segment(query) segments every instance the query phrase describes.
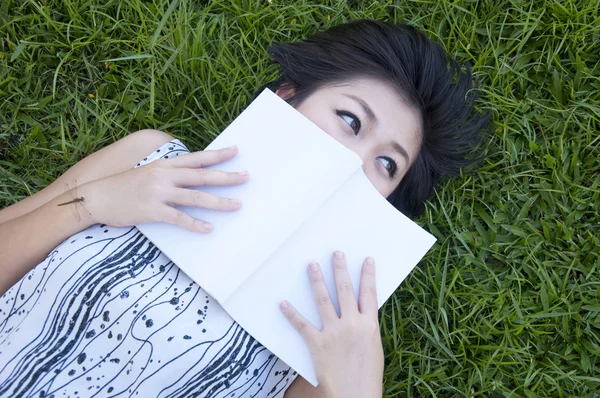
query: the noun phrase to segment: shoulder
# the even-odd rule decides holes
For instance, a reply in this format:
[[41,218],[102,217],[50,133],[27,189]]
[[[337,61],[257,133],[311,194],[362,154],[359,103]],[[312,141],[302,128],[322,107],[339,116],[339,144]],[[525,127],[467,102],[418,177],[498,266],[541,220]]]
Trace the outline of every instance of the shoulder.
[[162,131],[151,129],[145,129],[131,133],[96,153],[99,153],[103,151],[110,152],[109,154],[113,159],[123,163],[122,167],[124,170],[132,168],[143,158],[165,144],[174,140],[174,137]]
[[124,145],[128,145],[134,143],[142,146],[148,152],[153,150],[161,146],[170,141],[174,140],[174,137],[164,132],[158,130],[150,129],[144,129],[132,133],[119,140],[114,144]]

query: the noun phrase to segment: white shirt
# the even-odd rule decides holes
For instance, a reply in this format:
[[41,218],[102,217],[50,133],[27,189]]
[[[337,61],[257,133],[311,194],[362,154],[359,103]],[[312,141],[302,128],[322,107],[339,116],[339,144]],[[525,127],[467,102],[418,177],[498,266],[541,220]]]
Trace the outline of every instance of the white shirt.
[[[120,228],[95,225],[64,241],[0,299],[0,396],[21,397],[199,397],[214,398],[237,397],[282,397],[297,374],[251,337],[198,285],[189,278],[134,227]],[[189,152],[181,142],[174,139],[140,162],[138,166],[160,158],[170,157]],[[197,261],[203,261],[200,252]]]

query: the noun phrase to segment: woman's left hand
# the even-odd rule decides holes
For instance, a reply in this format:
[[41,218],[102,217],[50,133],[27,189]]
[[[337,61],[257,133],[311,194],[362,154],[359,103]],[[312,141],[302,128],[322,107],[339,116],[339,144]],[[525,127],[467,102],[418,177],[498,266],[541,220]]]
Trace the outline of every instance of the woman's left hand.
[[332,398],[369,398],[382,396],[383,364],[384,360],[378,321],[378,308],[376,294],[375,264],[372,258],[367,258],[363,263],[358,304],[356,300],[344,253],[336,251],[332,260],[340,313],[338,314],[333,304],[318,263],[310,263],[308,272],[315,298],[323,325],[322,330],[318,330],[286,301],[281,303],[281,309],[309,345],[316,371],[319,384],[313,396]]

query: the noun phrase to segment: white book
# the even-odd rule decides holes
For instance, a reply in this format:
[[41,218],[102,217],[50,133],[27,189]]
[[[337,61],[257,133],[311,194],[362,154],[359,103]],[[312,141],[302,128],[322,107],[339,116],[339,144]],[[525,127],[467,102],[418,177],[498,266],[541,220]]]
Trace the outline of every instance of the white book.
[[374,257],[377,264],[377,291],[379,307],[390,296],[434,243],[435,238],[399,212],[380,195],[363,173],[361,158],[328,135],[271,91],[265,89],[206,149],[219,149],[238,144],[240,153],[231,160],[213,167],[225,171],[250,171],[250,179],[243,185],[232,187],[202,187],[197,189],[220,196],[242,199],[242,208],[234,213],[187,207],[180,208],[193,216],[212,223],[215,229],[209,234],[194,233],[166,223],[151,223],[137,226],[163,253],[222,305],[232,318],[258,341],[312,384],[317,385],[316,374],[307,345],[279,309],[279,303],[287,299],[320,330],[321,324],[307,274],[307,264],[313,260],[320,263],[333,300],[337,304],[330,258],[334,250],[345,251],[357,298],[362,262],[368,255]]

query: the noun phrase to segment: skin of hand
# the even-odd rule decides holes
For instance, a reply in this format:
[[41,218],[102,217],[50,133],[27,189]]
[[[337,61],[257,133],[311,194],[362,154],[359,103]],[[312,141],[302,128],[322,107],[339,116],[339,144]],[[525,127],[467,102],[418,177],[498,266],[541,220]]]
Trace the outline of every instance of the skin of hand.
[[369,257],[363,261],[358,304],[356,300],[344,253],[336,250],[332,258],[335,281],[340,311],[339,316],[334,306],[318,263],[312,262],[308,268],[308,272],[316,302],[323,325],[322,330],[318,330],[307,320],[286,300],[281,303],[281,310],[309,345],[316,371],[319,385],[309,393],[311,397],[326,398],[361,398],[382,397],[383,372],[384,358],[378,321],[378,309],[376,293],[375,262]]
[[197,232],[211,232],[212,225],[204,221],[196,219],[173,206],[190,206],[227,211],[238,210],[241,206],[241,200],[217,197],[204,192],[186,188],[205,186],[228,186],[242,184],[248,180],[248,172],[224,172],[204,168],[232,159],[238,152],[237,146],[220,150],[196,152],[168,159],[160,159],[143,166],[84,184],[77,188],[77,196],[85,198],[80,204],[86,209],[80,212],[81,217],[87,217],[91,224],[101,223],[113,226],[128,226],[151,222],[166,222]]

